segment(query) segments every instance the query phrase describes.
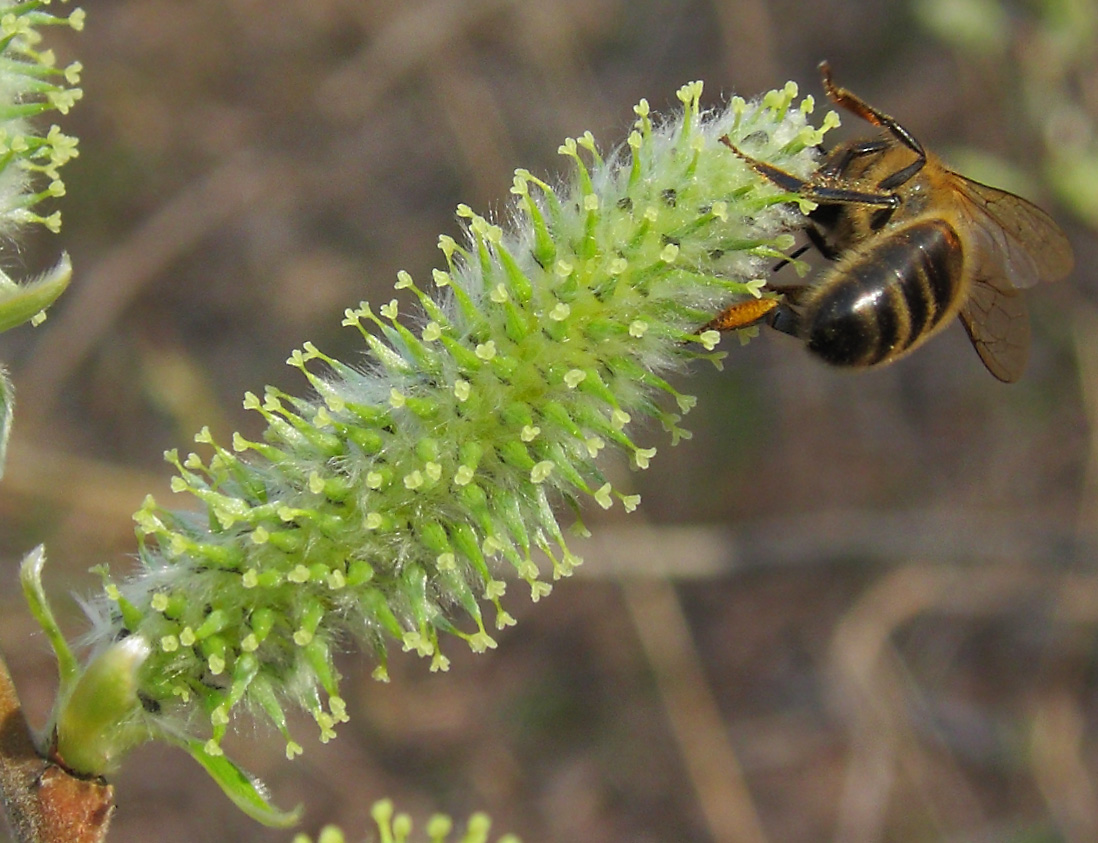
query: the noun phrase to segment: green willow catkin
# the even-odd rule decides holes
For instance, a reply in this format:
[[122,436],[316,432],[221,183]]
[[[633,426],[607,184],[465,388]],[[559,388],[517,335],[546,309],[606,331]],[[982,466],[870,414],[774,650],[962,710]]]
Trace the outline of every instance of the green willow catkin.
[[[44,11],[51,3],[47,0],[22,3],[0,2],[0,233],[10,237],[21,227],[29,223],[41,224],[53,232],[59,231],[61,223],[60,211],[43,216],[33,209],[42,200],[64,195],[65,189],[57,171],[77,154],[76,139],[65,135],[53,124],[43,136],[32,119],[53,111],[64,115],[83,95],[77,86],[83,69],[79,61],[59,69],[53,51],[41,49],[42,27],[66,26],[78,31],[83,28],[85,15],[82,9],[75,9],[66,17]],[[13,282],[0,272],[0,289]],[[34,183],[46,181],[45,190],[35,191]]]
[[[34,119],[53,112],[66,114],[83,93],[77,86],[82,68],[78,62],[58,68],[52,51],[41,48],[41,28],[66,25],[74,30],[82,29],[85,15],[79,8],[67,16],[55,15],[44,10],[49,1],[38,2],[0,2],[0,236],[5,244],[12,244],[27,225],[39,224],[56,234],[61,224],[60,211],[42,215],[35,209],[42,201],[64,195],[65,187],[58,171],[77,155],[77,141],[52,124],[43,135]],[[0,268],[0,333],[29,322],[36,325],[45,320],[45,311],[65,289],[71,277],[71,263],[64,254],[55,266],[39,276],[18,283]],[[14,390],[5,368],[0,365],[0,477],[4,474],[7,446],[14,415]]]
[[555,189],[524,170],[516,173],[509,219],[499,225],[460,206],[467,243],[440,238],[445,264],[425,285],[400,272],[396,287],[417,304],[410,314],[398,313],[397,301],[347,310],[344,324],[360,332],[371,353],[366,369],[332,359],[308,343],[288,361],[308,378],[315,395],[302,399],[273,388],[244,402],[268,423],[262,441],[215,442],[206,430],[197,437],[210,457],[168,455],[178,471],[173,487],[198,499],[199,511],[169,511],[149,498],[136,516],[140,538],[140,569],[119,582],[104,571],[105,596],[91,603],[96,659],[128,647],[115,663],[137,673],[132,711],[118,712],[118,743],[134,742],[138,721],[152,738],[164,731],[207,734],[206,752],[213,756],[240,705],[267,718],[284,734],[290,758],[301,750],[287,730],[287,705],[311,711],[326,742],[346,715],[332,652],[355,639],[378,656],[377,678],[386,678],[386,643],[393,641],[446,669],[440,633],[462,639],[476,652],[496,646],[490,631],[514,623],[502,604],[509,579],[525,582],[534,601],[551,590],[535,559],[539,551],[551,561],[551,578],[567,576],[580,561],[569,548],[555,511],[562,501],[578,512],[586,501],[633,510],[639,500],[612,487],[599,469],[600,451],[619,448],[642,470],[656,451],[634,437],[636,421],[656,418],[675,440],[684,433],[677,423],[695,400],[676,391],[660,373],[712,353],[718,335],[698,328],[732,300],[759,295],[773,260],[790,247],[800,212],[719,140],[724,134],[747,153],[803,176],[814,168],[815,150],[833,115],[818,130],[807,123],[812,97],[795,104],[796,85],[710,113],[699,110],[700,82],[679,91],[683,111],[655,124],[644,101],[627,144],[604,161],[589,134],[560,147],[573,169],[568,181]]

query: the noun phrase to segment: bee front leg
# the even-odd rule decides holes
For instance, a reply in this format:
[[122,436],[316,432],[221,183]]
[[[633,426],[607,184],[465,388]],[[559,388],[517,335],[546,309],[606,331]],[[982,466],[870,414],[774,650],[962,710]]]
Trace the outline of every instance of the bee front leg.
[[817,177],[828,179],[841,179],[845,176],[850,166],[856,159],[872,155],[879,155],[892,146],[886,139],[874,139],[842,148],[838,154],[832,153],[817,171]]
[[900,205],[900,199],[897,194],[889,192],[865,192],[825,183],[821,184],[811,180],[806,180],[750,156],[738,149],[726,134],[719,140],[763,177],[785,191],[819,203],[830,204],[855,204],[894,209]]
[[922,145],[911,133],[894,119],[866,102],[849,90],[834,83],[828,62],[822,61],[819,65],[825,93],[832,102],[872,124],[886,129],[901,143],[917,154],[919,160],[915,171],[922,167],[926,160],[926,154]]

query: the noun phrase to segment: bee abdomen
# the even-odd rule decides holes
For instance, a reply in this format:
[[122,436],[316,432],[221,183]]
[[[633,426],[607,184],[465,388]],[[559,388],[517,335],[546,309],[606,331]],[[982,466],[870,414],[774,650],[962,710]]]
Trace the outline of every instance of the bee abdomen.
[[918,222],[875,239],[869,248],[859,250],[838,265],[812,292],[805,303],[801,330],[810,350],[834,365],[869,366],[895,359],[930,336],[953,307],[961,292],[964,259],[961,241],[953,227],[942,218]]

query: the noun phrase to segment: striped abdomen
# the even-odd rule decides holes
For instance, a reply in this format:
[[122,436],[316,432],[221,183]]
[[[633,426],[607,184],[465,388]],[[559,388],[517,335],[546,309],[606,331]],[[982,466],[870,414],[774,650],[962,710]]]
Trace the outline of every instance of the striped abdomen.
[[870,366],[897,358],[931,335],[944,318],[956,312],[962,290],[963,255],[961,242],[954,228],[944,219],[928,219],[876,237],[870,245],[845,259],[806,297],[800,331],[812,351],[833,365]]

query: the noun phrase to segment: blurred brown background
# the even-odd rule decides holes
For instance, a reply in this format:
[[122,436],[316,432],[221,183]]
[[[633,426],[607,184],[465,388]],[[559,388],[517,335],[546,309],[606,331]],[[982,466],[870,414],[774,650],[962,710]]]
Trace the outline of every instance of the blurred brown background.
[[[828,57],[839,81],[898,118],[965,172],[1025,192],[1061,219],[1076,248],[1078,270],[1068,282],[1033,291],[1034,349],[1026,377],[1007,388],[987,374],[958,326],[897,366],[861,375],[826,370],[788,338],[769,331],[744,349],[731,340],[724,373],[700,366],[681,386],[703,398],[687,420],[696,437],[672,449],[660,430],[646,435],[661,450],[648,473],[617,472],[645,501],[632,518],[590,513],[596,536],[582,574],[536,606],[515,586],[508,608],[520,619],[492,654],[474,657],[452,642],[450,674],[430,675],[425,662],[394,653],[389,686],[369,680],[370,661],[350,653],[342,665],[353,718],[326,747],[303,719],[295,731],[306,755],[287,764],[281,739],[244,726],[236,756],[270,784],[279,805],[307,804],[306,831],[333,820],[361,840],[372,800],[389,795],[421,824],[434,809],[462,816],[482,808],[528,843],[798,843],[812,841],[1092,841],[1098,838],[1098,572],[1095,567],[1098,325],[1093,274],[1098,104],[1094,0],[1051,2],[824,0],[538,0],[88,0],[85,32],[50,34],[61,59],[83,61],[85,99],[62,125],[81,138],[81,157],[67,168],[61,237],[37,236],[5,265],[37,272],[67,248],[76,266],[75,284],[44,326],[3,336],[0,357],[11,366],[20,402],[9,472],[0,488],[1,640],[33,717],[41,721],[55,684],[53,663],[16,590],[16,563],[33,544],[48,543],[48,581],[74,634],[82,630],[76,605],[62,596],[94,589],[93,564],[124,568],[134,547],[130,515],[147,492],[169,498],[163,454],[207,423],[221,439],[260,427],[239,405],[244,390],[307,388],[283,360],[306,339],[353,360],[362,346],[340,323],[345,306],[389,300],[397,268],[428,278],[439,233],[457,234],[455,203],[502,212],[515,167],[557,174],[559,142],[590,129],[606,149],[625,138],[639,97],[666,111],[679,84],[703,78],[708,104],[797,81],[820,99],[815,63]],[[136,751],[119,776],[113,841],[285,841],[293,835],[261,828],[237,813],[189,759],[160,745]]]

